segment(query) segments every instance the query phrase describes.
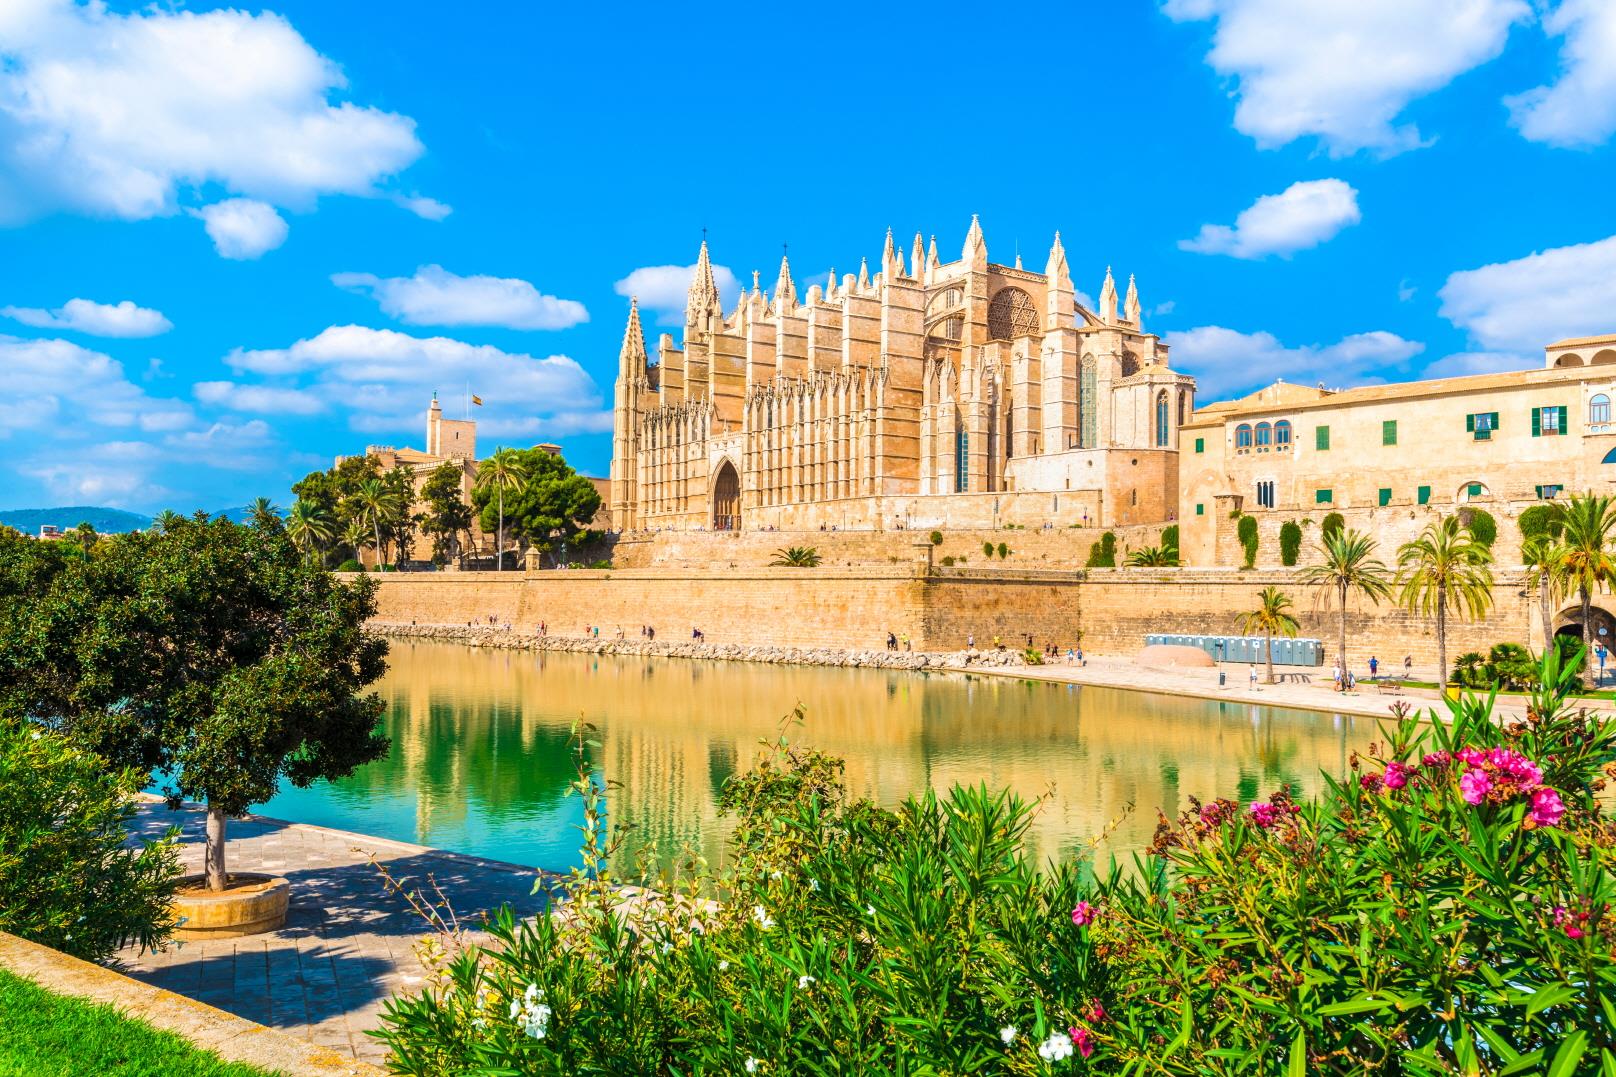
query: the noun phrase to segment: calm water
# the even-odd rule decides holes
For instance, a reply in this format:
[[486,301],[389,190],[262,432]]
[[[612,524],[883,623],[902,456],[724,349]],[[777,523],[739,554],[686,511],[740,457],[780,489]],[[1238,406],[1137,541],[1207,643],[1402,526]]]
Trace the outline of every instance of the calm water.
[[1121,819],[1106,848],[1123,856],[1149,843],[1158,808],[1172,813],[1190,796],[1253,799],[1288,781],[1306,795],[1320,788],[1319,770],[1342,773],[1349,753],[1374,737],[1374,721],[1247,704],[1239,687],[1223,702],[986,677],[478,650],[451,645],[394,642],[390,672],[378,689],[390,704],[385,724],[393,743],[390,755],[342,781],[284,792],[258,811],[267,814],[547,868],[564,870],[575,863],[581,805],[563,794],[574,774],[568,746],[569,725],[580,716],[598,726],[601,746],[592,756],[606,778],[623,783],[610,802],[614,821],[634,824],[634,842],[666,860],[688,846],[721,864],[726,830],[715,809],[715,795],[727,777],[748,767],[799,701],[809,716],[790,736],[845,758],[850,789],[889,806],[926,787],[979,782],[1011,787],[1029,799],[1048,795],[1032,834],[1040,856],[1071,855],[1114,820]]

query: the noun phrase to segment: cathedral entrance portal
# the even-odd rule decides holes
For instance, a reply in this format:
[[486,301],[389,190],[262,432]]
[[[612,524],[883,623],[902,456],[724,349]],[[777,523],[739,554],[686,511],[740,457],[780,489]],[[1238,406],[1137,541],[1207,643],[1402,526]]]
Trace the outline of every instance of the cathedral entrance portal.
[[734,465],[726,459],[718,472],[714,486],[713,499],[713,530],[718,531],[735,531],[740,529],[741,519],[739,478]]

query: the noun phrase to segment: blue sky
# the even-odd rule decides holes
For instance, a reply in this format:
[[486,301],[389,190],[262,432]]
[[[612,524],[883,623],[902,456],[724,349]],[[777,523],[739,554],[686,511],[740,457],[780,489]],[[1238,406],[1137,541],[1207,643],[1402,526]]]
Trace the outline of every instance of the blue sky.
[[1550,339],[1616,329],[1616,1],[1602,0],[1178,0],[961,11],[766,5],[712,7],[282,3],[270,9],[0,0],[0,383],[10,391],[0,434],[0,508],[72,503],[219,509],[264,493],[284,503],[294,479],[368,443],[419,445],[426,399],[481,394],[482,445],[558,441],[581,471],[605,473],[612,385],[629,289],[663,322],[674,322],[702,230],[735,280],[774,282],[784,242],[800,287],[878,256],[887,226],[907,245],[919,230],[956,258],[972,213],[981,214],[992,260],[1040,267],[1059,228],[1080,290],[1095,295],[1107,266],[1138,277],[1149,329],[1168,337],[1176,365],[1201,379],[1203,402],[1283,378],[1340,385],[1531,366]]

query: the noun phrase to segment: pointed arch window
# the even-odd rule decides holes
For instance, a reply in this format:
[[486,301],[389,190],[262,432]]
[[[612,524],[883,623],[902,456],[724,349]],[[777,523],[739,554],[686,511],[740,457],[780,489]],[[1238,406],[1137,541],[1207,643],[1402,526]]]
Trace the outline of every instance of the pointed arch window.
[[1184,390],[1179,390],[1177,396],[1177,422],[1180,427],[1185,423],[1188,404],[1188,393]]
[[1167,390],[1162,390],[1157,394],[1156,403],[1156,446],[1163,447],[1168,446],[1169,436],[1169,398]]
[[1242,424],[1237,427],[1235,434],[1235,445],[1237,450],[1249,450],[1252,444],[1253,430],[1249,424]]

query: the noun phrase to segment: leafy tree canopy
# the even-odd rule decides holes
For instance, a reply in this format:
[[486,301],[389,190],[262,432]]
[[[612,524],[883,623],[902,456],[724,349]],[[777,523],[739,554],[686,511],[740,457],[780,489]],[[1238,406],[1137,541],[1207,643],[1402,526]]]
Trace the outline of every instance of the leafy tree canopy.
[[[579,474],[560,456],[538,448],[512,451],[519,458],[525,477],[518,488],[504,491],[503,499],[506,530],[526,544],[550,551],[557,542],[570,543],[584,530],[600,508],[601,499],[593,484]],[[493,534],[499,525],[498,496],[491,484],[479,484],[473,491],[472,497],[482,531]]]

